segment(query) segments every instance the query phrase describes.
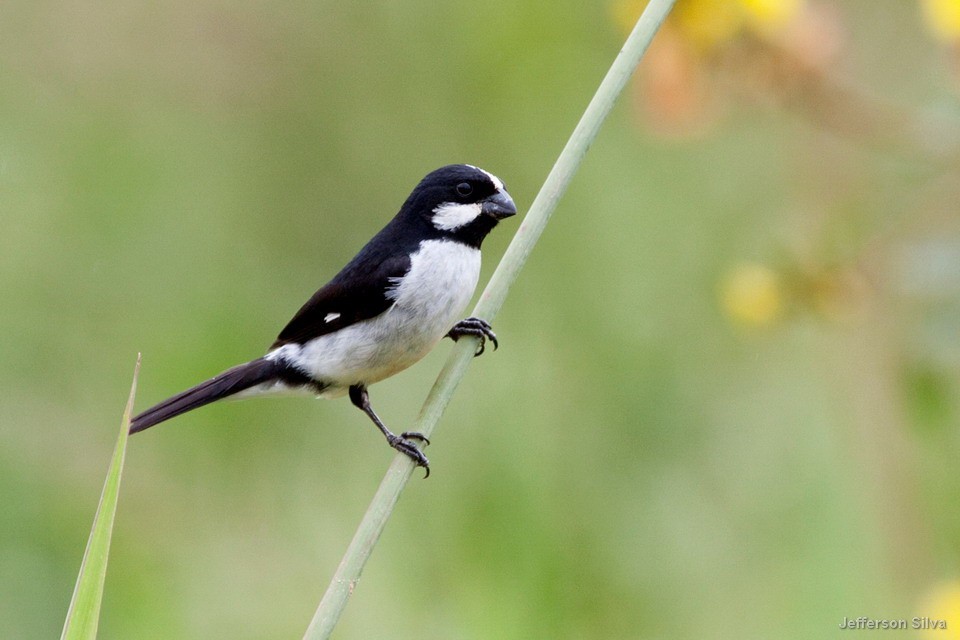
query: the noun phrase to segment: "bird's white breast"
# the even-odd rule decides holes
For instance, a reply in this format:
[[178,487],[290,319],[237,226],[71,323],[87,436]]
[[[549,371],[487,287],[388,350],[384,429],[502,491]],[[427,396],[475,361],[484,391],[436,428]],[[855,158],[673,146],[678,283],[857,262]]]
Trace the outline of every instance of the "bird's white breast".
[[480,268],[480,250],[458,242],[447,240],[428,240],[421,242],[419,250],[411,256],[411,265],[407,274],[395,280],[387,295],[395,301],[395,307],[412,313],[425,321],[432,319],[447,321],[460,313],[472,296],[478,280]]
[[342,393],[343,387],[359,383],[370,384],[390,376],[410,366],[423,357],[453,326],[472,296],[479,278],[480,264],[480,250],[461,243],[447,240],[427,240],[420,243],[419,250],[411,256],[411,266],[405,275],[394,280],[386,295],[395,302],[388,310],[377,316],[315,339],[301,346],[285,345],[283,357],[317,380],[329,381],[333,386],[327,396]]

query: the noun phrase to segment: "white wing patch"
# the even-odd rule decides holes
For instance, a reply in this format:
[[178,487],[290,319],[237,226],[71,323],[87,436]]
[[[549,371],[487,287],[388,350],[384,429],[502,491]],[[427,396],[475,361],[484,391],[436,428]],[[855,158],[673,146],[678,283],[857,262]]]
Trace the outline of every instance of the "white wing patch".
[[324,323],[329,323],[334,321],[340,317],[342,315],[339,313],[334,313],[336,312],[332,313],[328,313],[324,318]]
[[452,231],[462,227],[470,223],[478,217],[481,213],[481,204],[477,203],[470,204],[448,203],[444,203],[434,209],[434,215],[432,219],[433,225],[438,229]]

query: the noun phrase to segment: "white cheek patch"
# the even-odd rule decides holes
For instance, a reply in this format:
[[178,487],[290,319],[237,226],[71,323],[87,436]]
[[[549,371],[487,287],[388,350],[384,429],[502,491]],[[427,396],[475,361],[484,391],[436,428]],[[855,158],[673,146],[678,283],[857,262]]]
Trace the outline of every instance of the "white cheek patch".
[[433,224],[437,229],[449,231],[453,231],[470,223],[476,219],[481,213],[481,204],[477,203],[469,204],[445,203],[434,209],[434,215],[432,219]]
[[324,318],[324,323],[328,323],[332,322],[340,317],[341,313],[328,313]]

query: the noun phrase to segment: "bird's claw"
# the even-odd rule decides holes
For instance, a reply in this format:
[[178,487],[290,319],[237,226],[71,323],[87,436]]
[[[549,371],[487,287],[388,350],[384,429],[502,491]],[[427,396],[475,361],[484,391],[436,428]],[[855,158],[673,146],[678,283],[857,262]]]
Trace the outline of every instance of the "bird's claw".
[[429,444],[429,440],[421,434],[414,432],[405,432],[398,436],[392,435],[388,438],[388,442],[391,447],[403,453],[411,459],[417,467],[423,467],[425,470],[425,478],[429,477],[430,473],[429,461],[417,446],[407,438],[413,438],[422,440],[425,444]]
[[430,441],[426,436],[421,433],[417,432],[404,432],[399,435],[403,439],[416,439],[422,441],[424,444],[429,445]]
[[491,325],[483,319],[472,317],[459,321],[446,335],[456,342],[461,336],[476,336],[479,340],[479,344],[474,357],[484,354],[486,341],[490,340],[494,346],[495,351],[498,347],[498,343],[496,335],[493,331]]

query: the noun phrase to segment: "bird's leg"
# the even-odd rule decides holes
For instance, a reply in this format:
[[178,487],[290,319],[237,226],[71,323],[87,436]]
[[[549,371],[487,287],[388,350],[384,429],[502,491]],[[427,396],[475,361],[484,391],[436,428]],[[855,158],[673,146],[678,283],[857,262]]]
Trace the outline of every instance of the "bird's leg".
[[488,339],[493,343],[495,351],[498,347],[498,343],[496,335],[493,331],[490,324],[482,319],[474,317],[470,317],[458,322],[446,335],[456,342],[461,336],[476,336],[479,340],[479,345],[475,353],[475,357],[484,353],[486,340]]
[[349,387],[349,396],[353,404],[364,412],[374,423],[386,438],[389,445],[395,449],[403,453],[413,460],[416,465],[426,469],[425,479],[430,474],[429,461],[420,450],[410,439],[417,439],[428,445],[429,441],[424,435],[417,432],[403,432],[398,436],[392,433],[384,424],[377,415],[370,404],[369,396],[366,386],[357,384]]

